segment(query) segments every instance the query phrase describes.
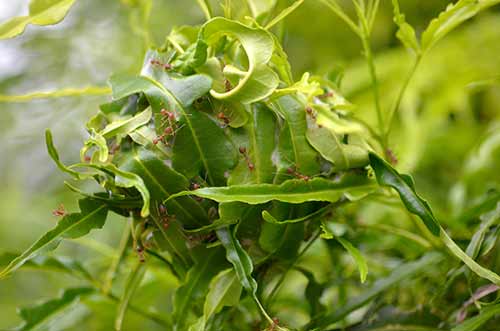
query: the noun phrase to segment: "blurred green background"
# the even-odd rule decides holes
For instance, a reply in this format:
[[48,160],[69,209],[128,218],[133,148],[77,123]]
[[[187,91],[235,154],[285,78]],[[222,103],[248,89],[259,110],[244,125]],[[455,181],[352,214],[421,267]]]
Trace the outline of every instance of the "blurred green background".
[[[433,205],[444,224],[467,237],[467,229],[452,217],[499,186],[500,134],[500,89],[498,85],[500,74],[500,13],[498,9],[483,13],[453,32],[431,51],[412,82],[403,103],[396,129],[391,139],[391,145],[399,160],[398,168],[415,174],[418,189]],[[58,221],[51,213],[63,202],[67,210],[75,210],[77,197],[64,187],[65,176],[59,173],[47,154],[43,137],[46,127],[52,130],[63,160],[68,163],[77,160],[80,147],[85,136],[84,123],[108,97],[76,97],[18,103],[0,103],[0,252],[19,252]],[[105,86],[108,75],[117,72],[136,72],[140,67],[144,50],[143,41],[132,30],[129,24],[130,9],[118,0],[87,0],[78,2],[61,24],[50,27],[29,27],[25,34],[15,39],[0,41],[0,93],[10,95],[68,87]],[[354,34],[316,0],[309,0],[288,18],[285,23],[284,42],[296,79],[305,71],[322,75],[339,68],[345,69],[341,92],[356,106],[356,115],[371,123],[375,123],[369,75],[362,57],[360,43]],[[376,55],[377,69],[380,76],[383,108],[387,109],[392,104],[411,64],[411,55],[402,49],[396,37],[390,1],[384,0],[377,18],[372,42]],[[21,322],[16,313],[16,307],[56,296],[62,287],[79,285],[76,280],[49,273],[32,272],[28,269],[0,282],[0,329],[12,327]],[[84,240],[65,242],[57,251],[57,255],[72,255],[90,268],[102,268],[105,260],[113,255],[125,222],[118,217],[112,217],[101,232],[94,232]],[[202,23],[204,18],[195,0],[154,0],[150,27],[156,44],[161,45],[172,26]],[[439,0],[401,0],[402,11],[419,33],[451,1]],[[114,311],[96,302],[85,309],[75,309],[71,314],[84,318],[91,310],[100,311],[101,319],[85,319],[75,330],[111,330]],[[26,12],[28,0],[0,1],[0,22]],[[154,329],[157,325],[145,325],[140,318],[132,314],[127,323],[127,330]],[[160,282],[167,295],[174,279],[159,271],[157,277],[146,281]],[[370,212],[370,206],[365,206],[367,215],[375,215],[371,223],[386,215],[386,211]],[[146,289],[135,302],[149,302]],[[161,311],[168,302],[166,294],[158,306]]]

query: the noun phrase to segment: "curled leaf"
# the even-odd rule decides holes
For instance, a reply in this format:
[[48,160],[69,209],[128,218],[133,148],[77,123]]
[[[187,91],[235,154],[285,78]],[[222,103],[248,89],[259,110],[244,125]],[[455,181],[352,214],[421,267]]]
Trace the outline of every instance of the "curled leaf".
[[226,65],[224,72],[226,76],[239,77],[237,84],[228,91],[218,91],[213,88],[210,92],[213,97],[226,100],[237,101],[247,104],[259,101],[270,95],[278,85],[279,81],[277,74],[268,66],[273,54],[274,46],[274,41],[271,35],[265,30],[261,28],[252,28],[238,22],[219,17],[207,22],[202,28],[201,34],[208,44],[212,45],[224,36],[228,36],[240,42],[246,54],[248,61],[248,68],[244,69],[240,69],[230,65]]

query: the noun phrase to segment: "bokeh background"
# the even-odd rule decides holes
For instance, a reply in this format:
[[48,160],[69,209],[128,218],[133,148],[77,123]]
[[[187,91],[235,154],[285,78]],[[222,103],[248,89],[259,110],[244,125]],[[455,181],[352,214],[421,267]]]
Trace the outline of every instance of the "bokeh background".
[[[413,80],[405,97],[391,145],[399,160],[398,169],[414,174],[420,192],[431,202],[442,222],[465,238],[469,235],[467,226],[453,218],[470,205],[497,189],[500,182],[500,125],[498,121],[500,114],[500,12],[498,8],[481,14],[452,33],[430,52]],[[65,176],[59,173],[47,154],[44,141],[44,129],[49,128],[53,131],[56,143],[65,162],[77,161],[80,147],[86,135],[84,123],[108,97],[72,97],[21,103],[0,103],[0,252],[20,252],[58,221],[51,212],[62,203],[69,210],[76,209],[76,196],[63,186]],[[14,39],[0,41],[0,94],[11,95],[69,87],[103,86],[112,72],[138,72],[145,48],[141,37],[135,34],[129,23],[131,9],[118,0],[79,0],[62,23],[51,27],[29,27],[24,35]],[[321,75],[343,67],[342,93],[355,105],[357,115],[374,124],[369,75],[361,53],[360,42],[352,32],[316,0],[309,0],[286,20],[284,35],[285,45],[296,79],[305,71]],[[390,1],[383,0],[375,26],[372,43],[376,54],[377,69],[380,76],[383,107],[388,109],[394,100],[411,64],[411,55],[402,48],[396,38]],[[26,270],[0,282],[0,330],[19,324],[16,307],[56,296],[62,287],[78,285],[76,280],[47,272],[42,273]],[[72,255],[91,268],[96,268],[114,254],[125,222],[117,216],[107,222],[103,231],[95,232],[83,240],[65,242],[57,251],[57,255]],[[171,28],[177,25],[202,23],[204,18],[194,0],[154,0],[150,27],[155,43],[160,45]],[[408,21],[420,32],[451,0],[400,0]],[[112,330],[114,310],[97,301],[71,313],[84,318],[92,310],[99,313],[68,330]],[[27,12],[28,0],[0,0],[0,21]],[[397,222],[396,212],[365,205],[367,223],[393,215],[391,221]],[[156,329],[157,325],[146,325],[139,317],[132,314],[127,323],[127,330]],[[155,281],[160,281],[167,294],[174,281],[169,275],[159,273]],[[147,285],[137,299],[137,303],[149,301]],[[169,302],[158,301],[159,310]],[[369,243],[362,251],[370,251]]]

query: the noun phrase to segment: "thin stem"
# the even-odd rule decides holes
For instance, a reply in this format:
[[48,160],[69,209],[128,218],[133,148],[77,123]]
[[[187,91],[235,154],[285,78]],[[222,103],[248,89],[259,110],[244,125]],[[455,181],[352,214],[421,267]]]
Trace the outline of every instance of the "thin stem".
[[408,87],[410,82],[414,75],[421,62],[422,56],[418,54],[413,65],[410,70],[403,84],[399,93],[396,101],[394,105],[391,109],[388,115],[387,122],[387,126],[384,132],[386,142],[391,129],[394,116],[399,109],[403,98]]
[[359,27],[350,19],[348,15],[346,15],[340,7],[335,1],[329,0],[319,0],[322,2],[329,8],[341,19],[349,26],[354,33],[360,37],[362,33]]
[[209,20],[212,18],[212,11],[209,2],[206,0],[197,0],[197,2],[204,14],[206,19]]
[[385,137],[384,130],[384,123],[381,106],[380,100],[379,85],[377,74],[372,51],[370,44],[368,31],[365,29],[363,29],[364,32],[361,38],[363,46],[364,52],[365,57],[368,65],[371,78],[372,82],[372,87],[375,105],[379,129],[379,133],[382,140],[382,146],[386,151],[387,147],[387,141]]
[[270,29],[278,23],[281,22],[303,4],[305,0],[298,0],[285,9],[270,22],[266,25],[264,29],[268,30]]
[[126,253],[126,248],[127,250],[128,243],[130,236],[130,230],[128,224],[124,228],[120,241],[118,249],[118,256],[114,257],[108,270],[102,288],[103,293],[109,293],[111,289],[112,285],[117,273],[119,265]]
[[231,0],[225,0],[224,11],[224,16],[229,19],[231,19]]
[[310,240],[302,250],[289,265],[276,284],[269,295],[266,301],[268,307],[270,307],[272,304],[275,297],[282,285],[285,279],[289,272],[294,266],[298,261],[312,245],[320,235],[321,231],[318,231]]

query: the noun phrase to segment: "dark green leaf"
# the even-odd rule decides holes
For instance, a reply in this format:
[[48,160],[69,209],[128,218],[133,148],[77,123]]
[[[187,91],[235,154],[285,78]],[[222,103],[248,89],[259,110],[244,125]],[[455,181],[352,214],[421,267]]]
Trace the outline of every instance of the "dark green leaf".
[[186,278],[181,286],[176,291],[174,299],[174,315],[176,330],[186,330],[185,325],[188,320],[188,313],[190,308],[194,308],[196,303],[201,299],[205,297],[212,279],[222,270],[229,267],[224,258],[224,251],[219,247],[208,249],[204,248],[200,248],[199,252],[196,252],[197,260],[195,264],[189,271]]
[[[120,169],[138,175],[143,181],[151,195],[151,198],[157,201],[162,201],[168,198],[172,194],[189,189],[190,183],[186,178],[168,166],[153,153],[142,148],[135,148],[123,161],[120,166]],[[169,214],[174,215],[185,226],[190,227],[204,225],[208,223],[208,217],[206,212],[199,203],[190,197],[184,197],[178,199],[169,201],[166,205]]]
[[407,175],[401,175],[385,161],[372,152],[369,155],[371,165],[376,174],[377,180],[380,185],[393,187],[399,194],[401,199],[408,210],[412,213],[420,217],[427,227],[435,236],[439,236],[440,232],[440,227],[439,223],[433,214],[427,202],[418,196],[415,189],[412,178]]

